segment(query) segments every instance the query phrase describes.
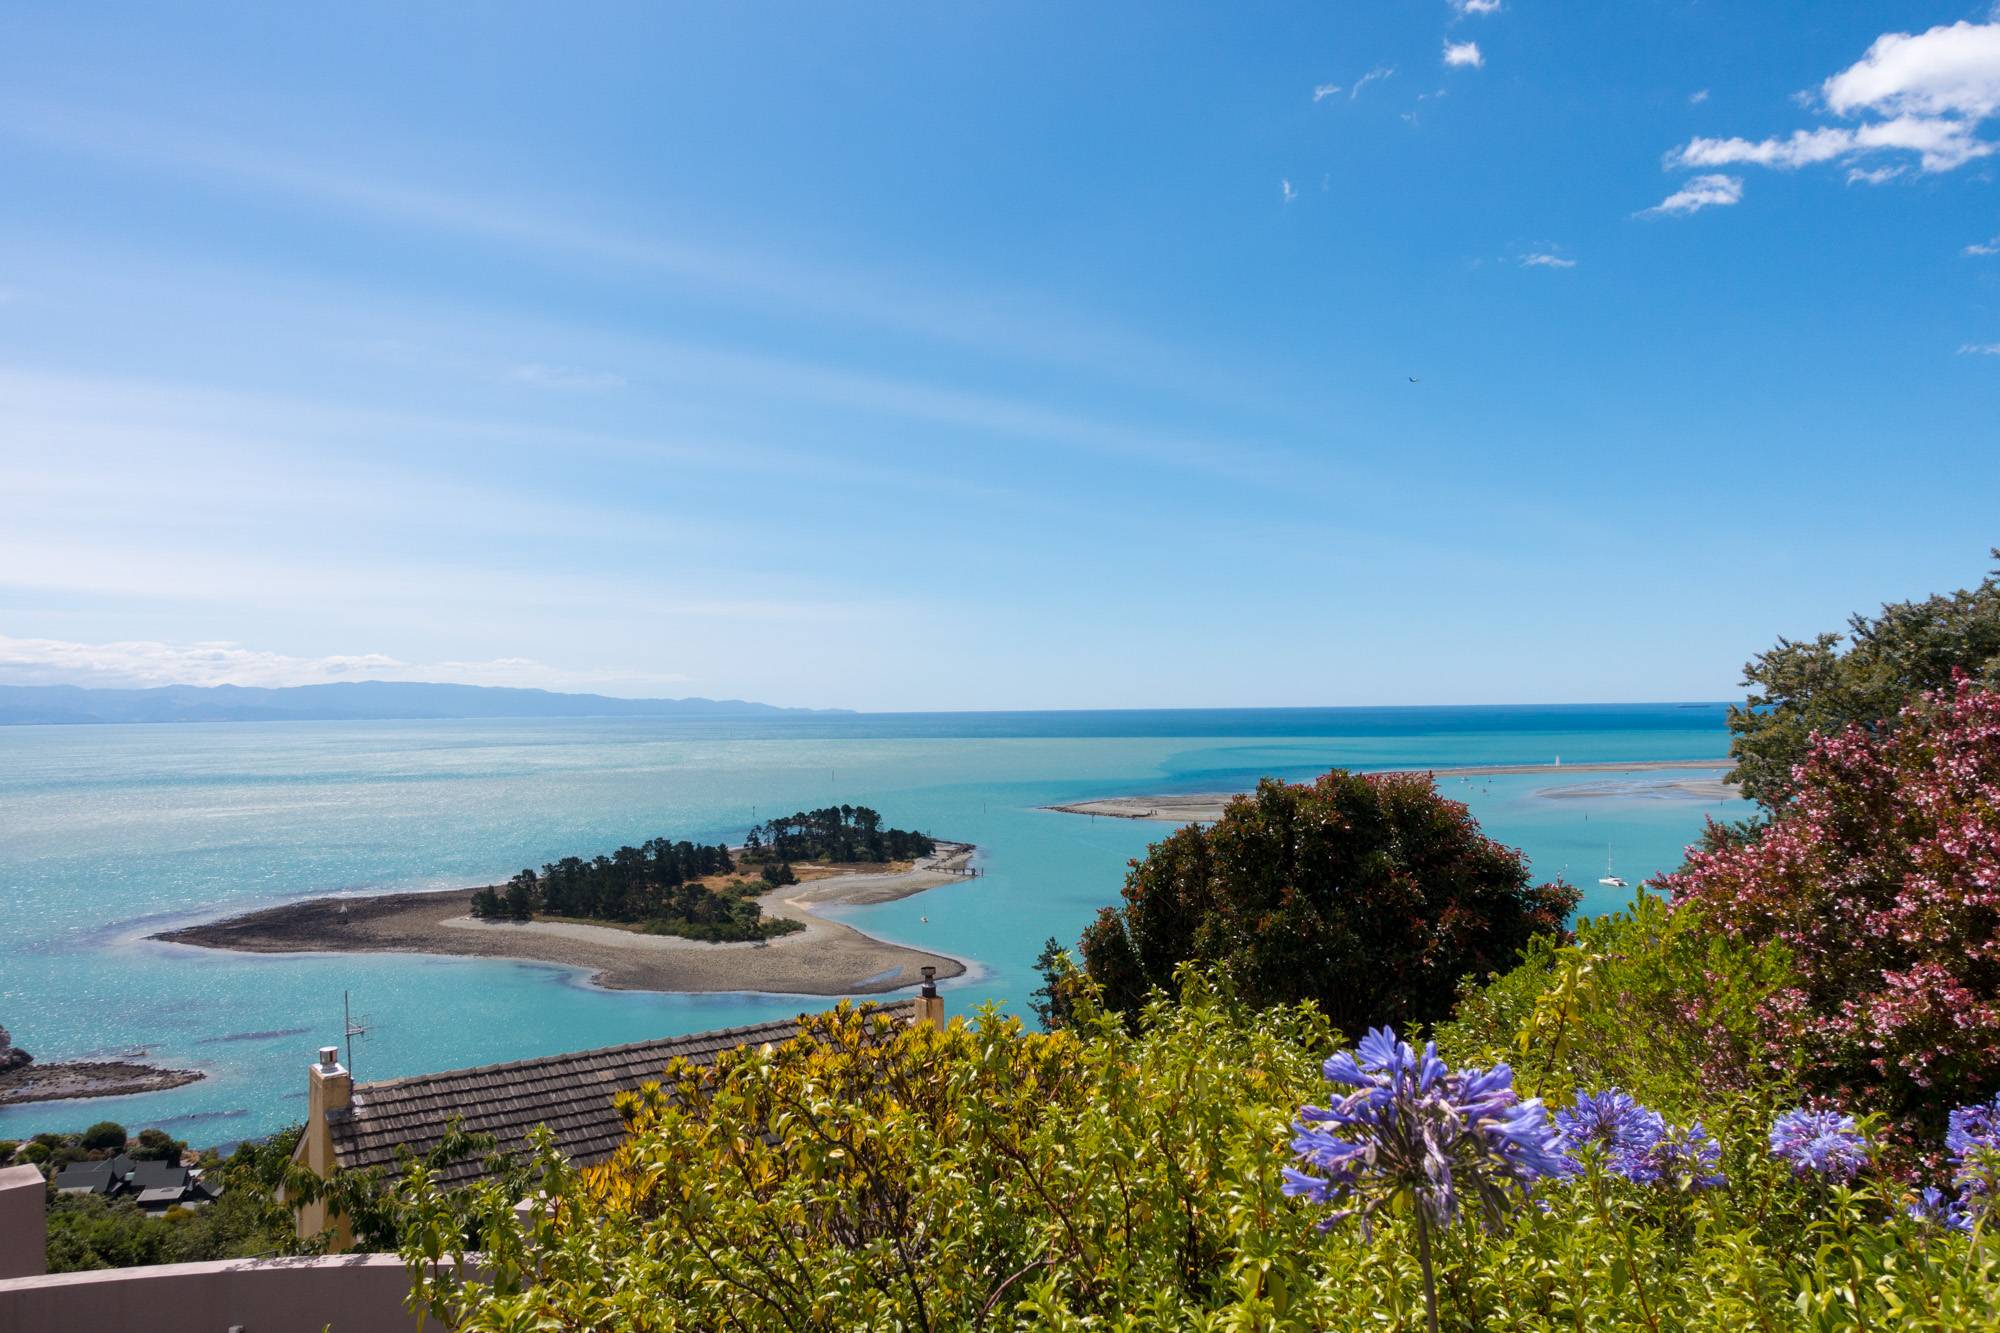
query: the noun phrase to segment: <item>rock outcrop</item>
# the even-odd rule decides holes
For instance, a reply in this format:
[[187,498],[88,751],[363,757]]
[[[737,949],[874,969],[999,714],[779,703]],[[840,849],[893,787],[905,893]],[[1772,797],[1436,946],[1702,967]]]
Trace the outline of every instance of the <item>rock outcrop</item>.
[[0,1027],[0,1075],[27,1066],[33,1058],[29,1052],[13,1045],[10,1035],[4,1027]]

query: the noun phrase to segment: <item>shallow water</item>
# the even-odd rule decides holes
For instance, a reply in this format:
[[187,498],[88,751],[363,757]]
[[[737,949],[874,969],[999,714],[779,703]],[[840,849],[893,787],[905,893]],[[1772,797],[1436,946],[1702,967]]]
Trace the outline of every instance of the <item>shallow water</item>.
[[[845,716],[719,722],[603,721],[245,724],[0,728],[0,1022],[41,1059],[104,1057],[140,1050],[159,1063],[208,1071],[205,1081],[166,1093],[0,1110],[0,1137],[109,1119],[160,1125],[199,1143],[255,1136],[301,1118],[305,1067],[319,1045],[339,1040],[343,989],[368,1029],[353,1048],[359,1077],[383,1078],[757,1021],[831,1003],[815,997],[646,994],[597,990],[565,968],[413,956],[252,956],[154,943],[143,937],[172,924],[321,893],[480,884],[566,854],[590,854],[655,835],[737,840],[754,819],[840,801],[875,806],[890,823],[979,844],[981,878],[838,915],[872,934],[967,958],[976,966],[947,992],[953,1012],[991,999],[1018,1005],[1035,983],[1031,961],[1050,935],[1070,942],[1098,907],[1116,899],[1125,865],[1168,825],[1050,813],[1040,806],[1104,796],[1235,789],[1265,774],[1299,780],[1332,766],[1391,767],[1716,758],[1727,753],[1721,704],[1582,707]],[[1664,789],[1698,773],[1550,773],[1439,779],[1497,839],[1526,851],[1537,873],[1584,883],[1586,912],[1619,905],[1627,893],[1595,884],[1608,864],[1631,883],[1675,866],[1706,815],[1739,819],[1749,808]],[[1586,780],[1599,790],[1554,800],[1538,793]]]

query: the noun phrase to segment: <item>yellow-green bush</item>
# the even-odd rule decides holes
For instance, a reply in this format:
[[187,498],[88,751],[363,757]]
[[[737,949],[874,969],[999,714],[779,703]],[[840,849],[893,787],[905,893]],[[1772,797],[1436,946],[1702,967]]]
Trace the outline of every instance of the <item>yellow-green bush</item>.
[[[1269,1329],[1382,1330],[1423,1327],[1421,1287],[1407,1218],[1320,1231],[1316,1214],[1281,1195],[1290,1121],[1301,1102],[1324,1099],[1318,1068],[1336,1042],[1311,1009],[1252,1010],[1191,975],[1178,1003],[1153,1002],[1134,1031],[1089,1013],[1073,1031],[1037,1035],[990,1011],[941,1031],[896,1028],[860,1010],[806,1021],[799,1041],[668,1071],[659,1089],[626,1100],[631,1136],[614,1160],[578,1172],[545,1148],[535,1166],[541,1202],[521,1221],[501,1197],[444,1193],[419,1165],[398,1189],[403,1252],[420,1275],[417,1300],[463,1329]],[[2000,1328],[2000,1280],[1986,1239],[1930,1229],[1903,1216],[1900,1187],[1861,1180],[1852,1189],[1799,1178],[1764,1149],[1765,1115],[1789,1095],[1783,1071],[1749,1069],[1727,1084],[1678,1063],[1714,1050],[1700,1035],[1641,1031],[1676,989],[1707,988],[1720,1026],[1765,983],[1766,959],[1712,949],[1645,910],[1580,937],[1590,973],[1561,993],[1580,963],[1553,950],[1468,997],[1446,1053],[1465,1059],[1510,1054],[1557,1092],[1612,1077],[1706,1119],[1723,1143],[1726,1186],[1690,1193],[1637,1185],[1598,1170],[1538,1186],[1533,1201],[1491,1232],[1462,1221],[1439,1239],[1438,1286],[1443,1326],[1467,1330]],[[455,1286],[435,1263],[470,1247],[488,1256],[490,1283]]]

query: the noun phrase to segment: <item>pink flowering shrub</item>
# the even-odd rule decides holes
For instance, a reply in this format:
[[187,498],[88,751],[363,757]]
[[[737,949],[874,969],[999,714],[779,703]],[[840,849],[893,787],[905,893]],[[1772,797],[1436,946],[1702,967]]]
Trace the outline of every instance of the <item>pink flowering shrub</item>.
[[1959,676],[1954,688],[1919,697],[1886,738],[1854,728],[1817,739],[1794,772],[1795,797],[1754,841],[1692,851],[1684,868],[1660,881],[1677,905],[1695,905],[1704,921],[1739,940],[1782,942],[1797,976],[1763,1006],[1767,1039],[1818,1093],[1851,1108],[1886,1111],[1904,1135],[1935,1131],[1950,1107],[1989,1097],[2000,1083],[2000,694]]

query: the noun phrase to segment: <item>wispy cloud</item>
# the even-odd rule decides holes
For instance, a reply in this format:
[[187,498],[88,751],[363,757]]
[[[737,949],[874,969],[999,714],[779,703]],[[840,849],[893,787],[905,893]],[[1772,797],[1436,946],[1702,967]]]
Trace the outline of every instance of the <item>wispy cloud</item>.
[[1690,105],[1699,105],[1707,101],[1710,96],[1710,90],[1706,88],[1701,88],[1689,94],[1688,101]]
[[1519,261],[1521,267],[1535,267],[1559,269],[1573,269],[1578,261],[1549,252],[1534,252],[1522,256]]
[[1963,249],[1962,254],[1969,257],[1988,256],[2000,254],[2000,236],[1996,236],[1985,242],[1968,244]]
[[1685,215],[1711,207],[1731,206],[1740,202],[1743,194],[1742,178],[1719,174],[1711,174],[1694,178],[1659,204],[1642,211],[1636,216]]
[[1186,386],[1206,374],[1197,358],[1144,333],[1062,306],[1056,298],[1025,287],[1011,291],[952,289],[904,274],[822,260],[806,262],[781,251],[700,242],[588,220],[588,201],[576,199],[559,215],[530,200],[414,182],[280,150],[262,151],[186,129],[100,115],[82,108],[0,103],[0,137],[112,162],[188,182],[311,204],[317,209],[439,236],[458,244],[502,247],[550,262],[596,270],[616,269],[738,303],[844,327],[859,324],[1040,362],[1087,366],[1129,379],[1159,377]]
[[1848,185],[1862,184],[1877,186],[1884,184],[1905,174],[1905,168],[1898,166],[1886,166],[1875,168],[1852,167],[1848,170],[1846,178]]
[[1753,141],[1741,138],[1695,138],[1669,155],[1668,166],[1695,168],[1734,165],[1754,165],[1790,170],[1878,151],[1906,151],[1916,153],[1925,172],[1947,171],[2000,150],[2000,144],[1978,138],[1969,122],[1951,119],[1905,116],[1851,128],[1826,126],[1794,131],[1790,136]]
[[1502,0],[1451,0],[1452,7],[1460,14],[1471,15],[1490,15],[1498,12],[1501,8]]
[[615,685],[625,689],[643,681],[662,687],[685,682],[689,677],[676,673],[565,669],[528,658],[502,658],[478,661],[411,662],[381,652],[304,656],[251,648],[235,642],[174,643],[146,640],[91,643],[0,635],[0,685],[75,685],[104,688],[147,688],[167,685],[277,687],[371,680],[410,681],[568,689]]
[[609,372],[580,370],[575,368],[535,363],[525,363],[511,368],[507,377],[515,382],[537,388],[576,392],[597,392],[623,387],[627,382],[624,377]]
[[[1870,156],[1911,154],[1923,172],[1948,172],[2000,151],[2000,143],[1980,135],[1982,124],[2000,112],[2000,23],[1977,24],[1963,21],[1914,34],[1897,32],[1880,35],[1856,63],[1824,80],[1817,91],[1796,99],[1805,107],[1821,106],[1834,115],[1849,119],[1873,117],[1855,125],[1820,125],[1766,138],[1697,137],[1667,154],[1666,166],[1687,168],[1750,165],[1786,170]],[[1859,166],[1850,168],[1848,182],[1878,184],[1893,177],[1895,168]]]
[[1281,183],[1281,196],[1284,202],[1288,204],[1294,202],[1298,196],[1294,187],[1288,178],[1282,178]]
[[1469,41],[1460,43],[1454,43],[1447,41],[1443,53],[1443,61],[1446,66],[1477,68],[1483,67],[1484,59],[1476,42]]
[[1364,89],[1372,83],[1392,77],[1397,72],[1394,66],[1381,66],[1370,70],[1355,82],[1350,90],[1350,100],[1358,99]]
[[1962,355],[1973,355],[2000,356],[2000,341],[1990,343],[1969,343],[1961,345],[1958,352]]
[[1343,91],[1341,85],[1329,83],[1314,86],[1312,97],[1313,102],[1318,103]]

